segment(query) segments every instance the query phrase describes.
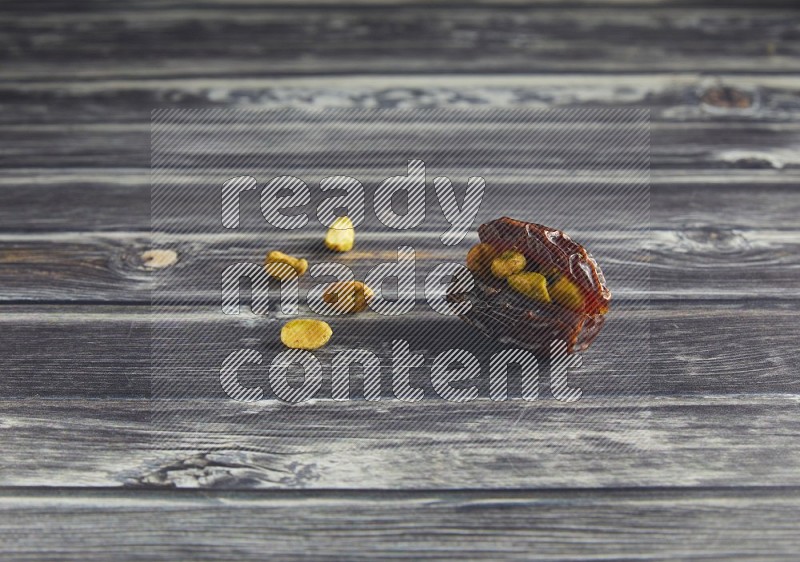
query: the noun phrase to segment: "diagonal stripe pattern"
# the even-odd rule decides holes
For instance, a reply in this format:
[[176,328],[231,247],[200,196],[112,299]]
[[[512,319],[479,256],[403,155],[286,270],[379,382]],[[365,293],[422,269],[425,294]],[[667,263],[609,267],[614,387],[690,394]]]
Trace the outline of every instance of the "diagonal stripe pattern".
[[[508,430],[509,448],[529,446],[524,430],[556,402],[563,408],[563,432],[552,437],[558,448],[613,447],[617,445],[572,438],[576,433],[589,436],[601,426],[609,409],[573,407],[599,396],[618,398],[619,408],[636,404],[648,394],[649,328],[647,317],[649,278],[646,249],[649,241],[649,115],[646,109],[587,108],[554,110],[488,108],[484,110],[429,109],[398,110],[155,110],[151,117],[152,247],[177,249],[181,260],[154,278],[152,306],[152,420],[160,443],[190,447],[235,447],[235,434],[261,435],[264,450],[310,446],[326,436],[292,431],[292,407],[314,407],[314,400],[341,402],[341,426],[361,427],[348,413],[347,400],[399,401],[411,408],[454,402],[491,401],[501,418],[513,401],[530,402]],[[488,339],[428,304],[424,279],[438,267],[451,262],[462,264],[478,224],[505,215],[565,230],[587,247],[602,266],[615,297],[605,328],[576,371],[558,347],[548,359],[537,357]],[[329,305],[309,306],[306,299],[325,278],[324,261],[347,266],[357,280],[380,279],[369,274],[384,263],[412,270],[414,285],[387,282],[370,311],[353,315],[337,313]],[[335,334],[328,347],[313,353],[282,348],[277,337],[281,325],[296,314],[330,321]],[[264,255],[271,249],[306,258],[320,277],[302,276],[289,291],[263,274]],[[345,211],[357,223],[355,251],[339,255],[326,252],[321,242],[325,229]],[[416,430],[448,451],[450,436],[437,433],[437,416],[420,415]],[[212,405],[210,419],[193,420],[191,406],[195,399]],[[265,416],[253,415],[252,404],[277,402],[288,405]],[[454,364],[479,382],[474,386],[454,380]],[[507,366],[508,382],[489,378],[490,366]],[[194,255],[196,241],[216,249],[214,255]],[[423,185],[423,197],[406,195],[411,183]],[[285,307],[282,295],[299,291],[299,298]],[[376,437],[393,426],[390,420],[385,426],[368,428]],[[620,319],[627,310],[639,320],[627,324]],[[463,216],[474,220],[453,224],[447,220]]]

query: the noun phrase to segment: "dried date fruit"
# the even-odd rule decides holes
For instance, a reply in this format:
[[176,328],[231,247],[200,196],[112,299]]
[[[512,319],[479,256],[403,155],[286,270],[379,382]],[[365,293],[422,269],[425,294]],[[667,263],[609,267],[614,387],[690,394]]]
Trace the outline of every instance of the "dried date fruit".
[[586,249],[560,230],[504,217],[479,226],[480,243],[471,249],[467,258],[467,265],[474,277],[474,288],[468,292],[451,292],[449,298],[455,302],[469,301],[473,305],[461,318],[479,329],[492,338],[544,352],[548,351],[552,342],[558,340],[566,342],[568,353],[586,350],[602,328],[610,303],[611,295],[599,266]]

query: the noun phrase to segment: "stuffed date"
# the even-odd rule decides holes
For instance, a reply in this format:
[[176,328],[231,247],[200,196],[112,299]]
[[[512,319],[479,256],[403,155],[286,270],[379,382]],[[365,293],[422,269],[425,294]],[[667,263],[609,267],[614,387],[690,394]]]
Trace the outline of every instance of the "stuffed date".
[[565,341],[569,353],[586,350],[600,331],[609,308],[611,296],[601,269],[586,249],[560,230],[504,217],[479,226],[478,232],[480,241],[467,255],[467,267],[473,275],[473,288],[469,291],[452,291],[448,297],[455,302],[469,301],[471,305],[461,318],[494,339],[545,352],[555,340]]

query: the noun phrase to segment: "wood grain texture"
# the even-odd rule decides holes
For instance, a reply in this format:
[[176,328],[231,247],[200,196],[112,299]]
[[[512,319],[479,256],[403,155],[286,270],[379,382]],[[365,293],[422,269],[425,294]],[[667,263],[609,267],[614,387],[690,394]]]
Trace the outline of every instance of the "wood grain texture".
[[[447,559],[796,559],[800,515],[796,322],[798,289],[800,98],[800,15],[794,2],[644,0],[459,2],[403,0],[301,3],[208,0],[39,2],[5,1],[0,22],[3,82],[0,86],[0,406],[0,545],[9,560],[202,559],[364,559],[425,557]],[[269,447],[233,418],[223,425],[220,446],[189,448],[211,417],[212,400],[196,401],[196,420],[178,429],[179,447],[165,446],[151,425],[149,291],[184,266],[200,265],[221,247],[201,234],[174,241],[179,257],[172,270],[150,271],[141,261],[149,247],[149,117],[153,107],[278,109],[287,106],[313,108],[650,107],[653,121],[652,236],[639,249],[650,258],[652,309],[623,306],[619,317],[650,328],[652,362],[647,393],[625,392],[614,349],[595,347],[595,365],[585,371],[594,393],[566,412],[556,401],[454,404],[430,399],[417,404],[320,401],[293,409],[267,400],[257,412],[276,414]],[[624,234],[610,222],[598,221],[587,234],[602,253],[624,245]],[[405,325],[419,347],[431,353],[438,343],[422,341],[426,328],[444,332],[450,323],[423,315]],[[218,318],[178,307],[175,322],[200,334]],[[278,322],[250,323],[249,333],[270,354]],[[367,314],[356,321],[378,339],[398,329]],[[570,450],[553,438],[572,426],[579,446]],[[340,329],[332,350],[362,341]],[[618,302],[632,304],[631,286],[621,282]],[[382,491],[342,489],[352,482]],[[459,484],[483,490],[434,490]],[[185,301],[203,296],[200,286]],[[459,331],[458,342],[475,344]]]
[[[746,169],[759,168],[798,169],[800,161],[792,148],[800,142],[800,124],[757,122],[735,124],[729,123],[703,122],[680,124],[652,123],[651,128],[651,168],[654,172],[673,169],[706,170],[737,168]],[[112,125],[85,124],[66,128],[59,126],[27,126],[10,125],[0,126],[0,168],[88,168],[100,165],[104,168],[149,168],[151,159],[150,144],[150,124],[143,123]],[[499,169],[531,164],[520,158],[541,147],[532,144],[526,147],[502,145],[485,147],[487,161],[496,161]],[[413,150],[441,157],[442,140],[436,137],[438,148],[425,144],[430,136],[429,127],[419,127],[408,132],[415,143]],[[381,147],[368,146],[362,155],[349,166],[354,167],[360,162],[371,161],[375,167],[397,165],[393,151],[382,156]],[[186,154],[181,164],[187,168],[192,165],[199,169],[209,156],[207,149],[203,148],[190,155]],[[372,137],[369,126],[361,122],[342,126],[343,135]],[[451,154],[447,164],[466,168],[475,162],[467,154]],[[259,153],[264,157],[282,154],[280,143],[259,145]],[[296,125],[291,135],[314,134],[314,124]],[[319,149],[348,155],[346,147],[321,142]],[[312,158],[299,149],[294,157],[299,168]],[[310,164],[306,173],[325,173],[331,171],[328,163],[326,168],[316,169]],[[232,141],[227,150],[238,151]],[[575,153],[575,147],[566,147],[564,151]],[[403,158],[410,157],[406,148]],[[450,132],[455,143],[455,132]]]
[[[96,168],[47,170],[33,168],[10,170],[0,178],[0,233],[6,233],[8,240],[20,233],[38,233],[41,238],[49,233],[86,233],[90,240],[94,233],[119,232],[125,233],[138,232],[143,239],[151,228],[149,172],[145,170]],[[800,173],[794,170],[758,169],[721,169],[717,170],[678,170],[656,173],[651,178],[649,224],[653,230],[724,232],[759,229],[797,230],[800,226]],[[209,232],[213,226],[216,231],[218,210],[213,208],[206,217],[193,215],[190,222],[179,212],[163,212],[160,220],[164,226],[193,223],[200,232]],[[518,182],[496,185],[489,177],[491,189],[503,188],[503,197],[518,203],[525,193],[537,189],[535,184]],[[256,209],[242,225],[242,230],[264,230],[265,222]],[[614,216],[595,215],[593,221],[597,230],[612,229],[619,223]],[[428,217],[431,230],[447,226],[439,212]],[[378,182],[390,173],[377,178],[374,170],[360,176]],[[569,183],[561,179],[554,186],[568,187]],[[368,217],[373,227],[379,226],[373,217]],[[514,185],[526,191],[514,194]],[[501,214],[508,209],[496,209]]]
[[598,492],[570,491],[514,493],[492,492],[459,492],[286,494],[274,492],[243,494],[225,492],[183,493],[127,493],[115,491],[4,491],[0,497],[0,536],[7,560],[127,560],[132,553],[150,560],[215,559],[263,560],[267,552],[271,558],[285,560],[360,560],[421,558],[432,559],[518,560],[602,560],[627,557],[638,560],[695,559],[792,560],[800,544],[792,522],[800,510],[800,496],[796,488],[749,488],[741,490],[655,490]]
[[36,15],[10,13],[4,26],[6,50],[10,56],[4,71],[12,80],[44,76],[85,80],[116,78],[213,77],[256,75],[440,72],[629,72],[633,71],[790,72],[798,70],[797,12],[791,9],[691,8],[684,5],[643,10],[609,6],[582,10],[518,6],[510,8],[476,6],[460,9],[434,7],[372,6],[267,7],[246,3],[235,7],[215,3],[192,11],[183,6],[139,10],[135,3],[111,8],[97,4],[88,12],[55,7]]
[[[3,400],[2,414],[4,461],[0,467],[0,478],[5,486],[106,486],[246,489],[265,488],[429,489],[448,488],[522,489],[551,488],[633,488],[645,486],[709,486],[800,485],[797,396],[724,397],[707,395],[682,398],[588,400],[566,405],[553,401],[496,403],[482,400],[463,404],[429,401],[410,404],[397,401],[376,403],[319,401],[294,407],[272,401],[258,405],[238,404],[240,412],[260,416],[265,426],[254,432],[240,415],[216,424],[207,423],[218,405],[209,400],[164,403],[163,408],[191,408],[195,415],[166,434],[150,421],[152,403],[145,400]],[[216,446],[196,446],[207,440],[202,431],[217,432]]]
[[[795,345],[796,301],[741,301],[709,305],[703,301],[655,304],[650,310],[618,312],[617,319],[606,327],[613,346],[603,346],[602,337],[588,353],[579,377],[588,394],[625,396],[718,395],[800,394],[796,372],[799,351]],[[147,306],[101,306],[95,303],[82,306],[4,305],[0,321],[5,336],[0,340],[0,363],[6,371],[0,382],[0,397],[78,397],[91,398],[150,396],[150,341],[153,319]],[[428,361],[452,343],[474,351],[485,365],[497,347],[456,319],[427,314],[398,321],[366,313],[361,317],[331,320],[336,337],[329,348],[318,352],[327,369],[333,353],[342,349],[367,346],[384,357],[390,353],[385,344],[398,336],[407,339],[414,350],[424,351]],[[197,354],[187,361],[200,372],[214,371],[227,353],[240,347],[258,347],[269,359],[280,349],[278,333],[285,317],[226,317],[216,310],[176,309],[172,320],[183,332],[180,349],[195,349]],[[617,350],[624,346],[637,353],[649,353],[649,372],[634,376],[624,355],[618,356]],[[221,396],[218,383],[209,390],[185,388],[185,396]],[[649,329],[651,344],[647,352],[636,329]],[[251,375],[253,383],[264,383],[264,373],[255,370]],[[203,335],[207,331],[219,334],[219,341],[207,342]],[[453,341],[427,337],[432,333],[448,333]],[[224,335],[219,323],[234,325]]]
[[[437,238],[446,230],[390,237],[382,233],[359,234],[359,249],[343,257],[332,255],[322,248],[323,230],[300,236],[285,235],[277,242],[267,232],[259,235],[158,235],[157,248],[177,252],[177,261],[166,268],[152,269],[144,260],[153,245],[149,237],[133,233],[85,235],[76,233],[0,236],[0,281],[4,288],[0,302],[100,303],[150,303],[152,293],[175,304],[193,303],[219,308],[221,275],[225,267],[238,262],[262,263],[267,252],[275,249],[308,258],[311,263],[338,262],[350,267],[357,279],[363,279],[376,263],[396,260],[398,245],[412,245],[416,253],[417,298],[424,303],[425,277],[441,262],[464,263],[467,250],[475,240],[473,235],[456,247],[444,247]],[[706,227],[671,231],[582,231],[569,233],[587,246],[601,264],[617,301],[635,300],[703,299],[707,300],[796,299],[800,296],[800,280],[793,270],[800,264],[800,236],[796,230],[754,230]],[[300,280],[301,295],[321,281],[308,276]]]
[[29,79],[20,81],[6,80],[0,87],[0,101],[15,110],[0,114],[0,123],[10,125],[100,123],[145,123],[154,108],[172,107],[202,109],[219,108],[282,109],[289,107],[324,108],[442,108],[521,107],[552,108],[575,107],[648,107],[654,122],[719,121],[741,121],[796,122],[800,116],[800,80],[793,74],[764,75],[717,73],[707,76],[700,73],[683,72],[670,74],[648,73],[605,74],[601,73],[423,75],[359,75],[298,77],[164,78],[156,80],[118,79],[107,80]]

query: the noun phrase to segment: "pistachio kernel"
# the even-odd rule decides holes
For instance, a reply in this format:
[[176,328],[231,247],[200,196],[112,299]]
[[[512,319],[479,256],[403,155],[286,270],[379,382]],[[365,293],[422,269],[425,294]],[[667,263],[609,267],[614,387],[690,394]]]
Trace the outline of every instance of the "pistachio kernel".
[[507,277],[508,284],[516,291],[535,301],[546,303],[550,303],[551,299],[547,287],[547,279],[539,273],[527,271],[523,271]]
[[354,226],[352,221],[348,216],[343,216],[336,219],[328,230],[325,239],[325,246],[332,251],[341,252],[351,251],[354,245],[355,235]]
[[268,253],[265,262],[265,269],[270,276],[283,280],[292,279],[290,278],[302,276],[308,269],[308,260],[295,258],[279,251],[272,251]]
[[560,305],[573,310],[582,310],[584,305],[584,299],[581,291],[577,285],[576,285],[566,277],[562,276],[554,283],[549,287],[549,293],[553,301]]
[[520,252],[512,250],[507,250],[491,261],[491,271],[494,276],[501,279],[505,279],[510,275],[523,271],[527,264],[525,256]]
[[491,244],[479,243],[472,247],[467,254],[466,263],[467,268],[474,273],[483,274],[487,274],[490,272],[492,260],[496,257],[496,252]]
[[332,329],[326,322],[313,319],[296,319],[288,322],[282,327],[280,335],[282,343],[287,347],[293,349],[313,350],[324,346],[330,339],[332,335]]
[[334,311],[345,313],[353,313],[363,311],[367,306],[368,301],[372,298],[374,294],[372,290],[363,283],[359,281],[340,281],[330,285],[322,295],[322,300],[327,303],[333,305]]

